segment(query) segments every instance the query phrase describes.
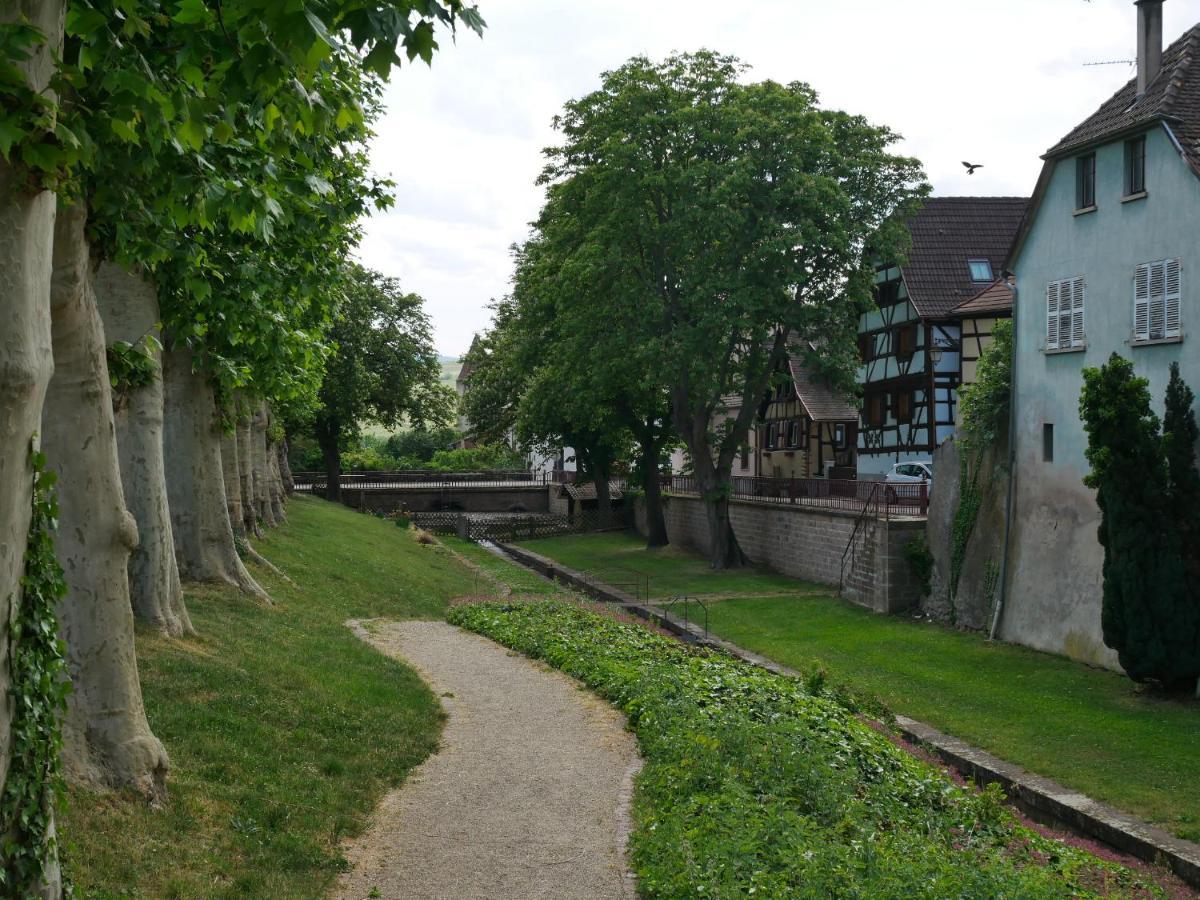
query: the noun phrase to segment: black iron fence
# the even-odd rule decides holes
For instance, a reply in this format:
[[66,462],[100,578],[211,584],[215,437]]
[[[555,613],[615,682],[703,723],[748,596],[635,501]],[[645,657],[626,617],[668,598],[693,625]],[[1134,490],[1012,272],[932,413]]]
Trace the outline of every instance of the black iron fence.
[[[733,476],[731,499],[788,505],[801,505],[871,514],[882,518],[924,516],[928,513],[929,483],[888,483],[842,479],[818,478],[780,478]],[[695,475],[676,475],[664,480],[664,488],[672,493],[699,496],[701,492]]]
[[[379,471],[343,473],[340,478],[341,488],[350,490],[365,489],[371,490],[514,486],[543,486],[557,482],[551,477],[558,473],[546,472],[512,471],[446,472],[422,470],[404,471]],[[327,485],[327,475],[322,472],[295,472],[293,476],[296,491],[318,493],[323,493]]]

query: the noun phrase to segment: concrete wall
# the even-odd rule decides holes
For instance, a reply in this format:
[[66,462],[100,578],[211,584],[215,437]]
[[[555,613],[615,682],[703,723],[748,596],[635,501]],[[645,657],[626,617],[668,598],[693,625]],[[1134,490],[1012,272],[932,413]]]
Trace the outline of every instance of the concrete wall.
[[[1116,655],[1103,645],[1100,619],[1103,552],[1095,536],[1100,517],[1092,491],[1084,487],[1086,437],[1077,412],[1084,366],[1101,366],[1114,351],[1132,360],[1138,375],[1148,377],[1155,410],[1161,415],[1169,363],[1178,360],[1184,380],[1200,388],[1200,355],[1191,344],[1200,332],[1200,245],[1196,224],[1200,216],[1200,179],[1183,163],[1165,131],[1158,126],[1146,136],[1146,198],[1123,203],[1123,143],[1115,142],[1097,151],[1096,211],[1075,216],[1075,160],[1067,159],[1055,164],[1042,205],[1015,266],[1019,291],[1016,330],[1016,496],[1009,590],[1000,633],[1002,638],[1116,669]],[[1133,280],[1137,264],[1177,257],[1183,258],[1182,342],[1132,346]],[[1086,348],[1072,352],[1046,353],[1046,283],[1081,275],[1086,278],[1084,324]],[[1043,425],[1053,425],[1053,460],[1043,459]]]
[[503,512],[512,511],[549,512],[549,493],[557,488],[542,486],[516,487],[507,486],[502,488],[483,487],[431,488],[427,489],[408,487],[395,491],[342,488],[342,501],[346,506],[378,512],[390,512],[398,510],[403,506],[414,512],[426,512],[446,510],[459,510],[469,512]]
[[[837,586],[842,576],[842,557],[855,530],[856,513],[736,501],[730,505],[733,528],[746,555],[755,563],[796,578]],[[915,605],[920,592],[902,551],[906,542],[924,533],[924,521],[877,522],[867,519],[859,531],[847,560],[847,574],[844,595],[849,599],[880,612],[895,612]],[[709,545],[707,523],[703,502],[697,498],[676,496],[664,498],[667,528],[670,541],[706,554]],[[638,531],[645,533],[644,504],[637,502],[634,520]]]

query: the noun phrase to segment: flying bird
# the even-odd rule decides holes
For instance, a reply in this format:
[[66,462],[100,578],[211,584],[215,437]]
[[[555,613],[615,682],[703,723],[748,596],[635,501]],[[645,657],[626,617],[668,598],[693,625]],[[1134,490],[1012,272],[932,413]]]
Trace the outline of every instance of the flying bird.
[[983,164],[974,164],[964,161],[963,160],[962,164],[967,170],[967,175],[973,175],[977,169],[983,167]]

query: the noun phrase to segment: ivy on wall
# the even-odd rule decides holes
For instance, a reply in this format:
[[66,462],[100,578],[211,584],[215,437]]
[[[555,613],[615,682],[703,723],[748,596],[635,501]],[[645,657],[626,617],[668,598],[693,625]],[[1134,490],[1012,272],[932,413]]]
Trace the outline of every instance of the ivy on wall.
[[146,334],[136,342],[116,341],[105,349],[110,380],[113,390],[113,408],[119,410],[133,391],[150,385],[158,375],[158,366],[155,356],[163,347],[154,335]]
[[56,474],[45,469],[45,455],[35,449],[31,455],[33,478],[32,516],[25,555],[25,571],[21,581],[21,603],[10,597],[9,654],[10,693],[12,697],[11,760],[0,797],[0,832],[3,836],[3,865],[0,869],[0,894],[6,897],[36,897],[49,861],[53,858],[55,847],[52,827],[54,802],[62,797],[62,782],[59,756],[62,744],[61,724],[70,683],[65,672],[64,647],[58,637],[57,604],[67,591],[63,572],[55,556],[52,533],[57,523],[57,503],[52,490]]

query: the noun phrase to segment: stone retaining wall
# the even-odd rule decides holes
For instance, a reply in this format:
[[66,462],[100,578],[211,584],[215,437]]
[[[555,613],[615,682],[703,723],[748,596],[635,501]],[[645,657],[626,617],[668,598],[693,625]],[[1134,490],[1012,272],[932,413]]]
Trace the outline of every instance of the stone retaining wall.
[[[890,613],[910,608],[920,600],[920,590],[903,551],[906,542],[924,534],[925,520],[907,519],[884,521],[865,518],[856,532],[857,514],[849,511],[821,509],[797,505],[733,501],[730,505],[731,520],[742,549],[753,562],[792,577],[842,587],[843,597],[879,612]],[[706,554],[710,548],[704,505],[699,498],[675,495],[664,499],[666,523],[670,541]],[[644,504],[639,499],[635,512],[635,523],[639,533],[646,534]],[[843,556],[845,552],[845,577],[843,583]],[[846,552],[853,535],[853,546]]]
[[455,511],[474,512],[520,512],[543,513],[549,512],[549,494],[556,488],[532,485],[528,487],[418,487],[408,486],[395,490],[342,488],[342,503],[348,507],[376,512],[395,512],[404,506],[413,512]]

